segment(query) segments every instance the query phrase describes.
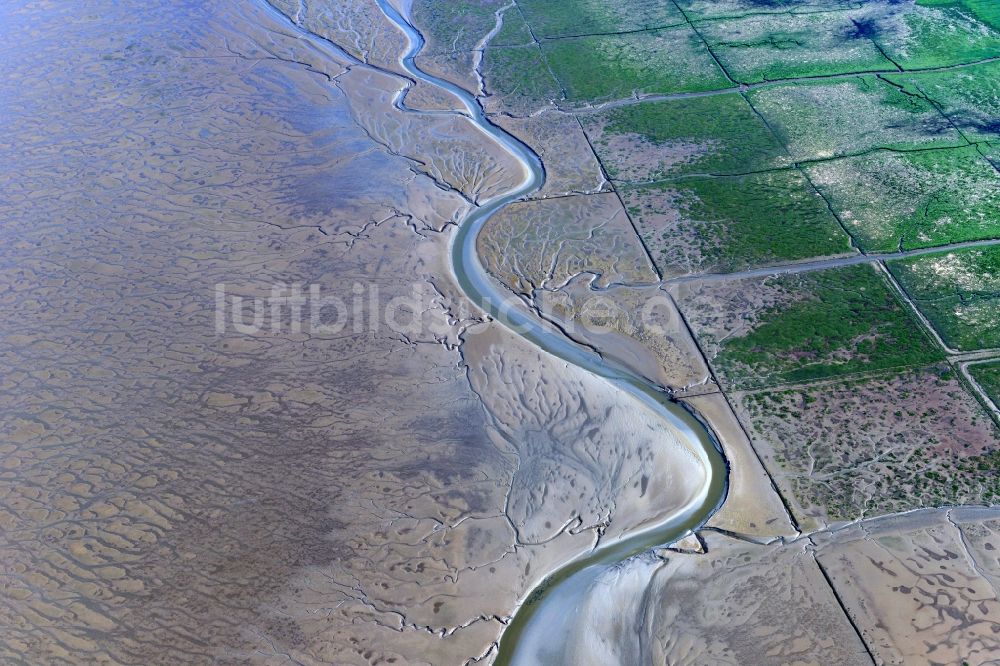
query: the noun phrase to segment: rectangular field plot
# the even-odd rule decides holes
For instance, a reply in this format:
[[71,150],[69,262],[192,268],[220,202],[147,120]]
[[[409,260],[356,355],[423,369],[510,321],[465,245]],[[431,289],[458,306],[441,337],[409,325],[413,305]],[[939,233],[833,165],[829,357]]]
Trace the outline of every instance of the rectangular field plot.
[[790,161],[780,143],[741,95],[733,93],[636,104],[580,117],[611,179],[638,182],[662,179],[679,174],[739,174],[787,165]]
[[[951,66],[1000,56],[1000,27],[995,24],[998,3],[991,1],[994,7],[987,10],[985,3],[948,2],[918,3],[900,2],[874,3],[866,6],[868,16],[863,21],[866,30],[888,56],[904,69],[922,69]],[[973,3],[983,9],[978,14],[968,9]]]
[[618,33],[682,25],[686,23],[684,16],[673,3],[660,0],[620,0],[614,3],[603,0],[519,0],[518,6],[539,39],[607,33]]
[[970,141],[1000,141],[1000,61],[936,72],[910,73],[885,76],[889,81],[904,87],[908,93],[925,96],[935,103]]
[[857,0],[677,0],[677,4],[691,20],[696,20],[729,17],[739,17],[752,14],[775,13],[804,13],[851,8],[858,5]]
[[856,154],[876,148],[909,149],[965,145],[963,138],[938,111],[925,99],[909,95],[872,75],[828,82],[785,84],[761,88],[750,93],[750,101],[785,142],[794,158],[802,161],[826,159],[836,156]]
[[489,48],[484,52],[482,64],[484,86],[488,94],[487,103],[490,107],[490,111],[501,110],[521,115],[527,115],[554,100],[562,99],[562,89],[549,72],[539,47],[533,44],[528,46]]
[[993,0],[917,0],[917,5],[928,7],[953,8],[971,16],[977,20],[994,28],[1000,29],[1000,4]]
[[799,523],[808,529],[878,513],[899,512],[926,506],[988,503],[1000,500],[1000,452],[996,451],[997,429],[988,414],[948,367],[942,364],[900,373],[786,389],[749,393],[738,397],[737,410],[765,464],[787,499]]
[[732,85],[722,72],[701,40],[689,26],[617,35],[602,35],[542,41],[542,49],[555,75],[565,89],[570,100],[580,102],[594,102],[645,94],[688,92],[721,89]]
[[661,273],[666,277],[695,273],[739,271],[751,267],[789,262],[814,257],[846,254],[851,252],[849,236],[842,229],[822,198],[798,170],[782,170],[738,177],[686,178],[652,185],[620,188],[620,192]]
[[946,345],[956,350],[967,351],[1000,347],[1000,247],[993,247],[961,250],[891,262],[888,267],[915,304],[931,323]]
[[1000,237],[1000,174],[973,146],[955,149],[912,152],[907,153],[880,151],[861,156],[814,163],[806,168],[815,186],[825,195],[847,228],[864,251],[885,252],[935,246],[956,242]]
[[923,365],[940,359],[944,356],[905,305],[899,299],[883,273],[868,264],[829,270],[731,281],[684,284],[678,287],[678,302],[725,387],[739,389],[752,388],[903,367]]
[[866,36],[854,21],[854,12],[829,13],[755,15],[746,18],[707,22],[699,26],[700,31],[723,66],[734,79],[743,83],[754,83],[807,76],[820,76],[854,72],[897,71],[895,65],[882,55],[876,44]]

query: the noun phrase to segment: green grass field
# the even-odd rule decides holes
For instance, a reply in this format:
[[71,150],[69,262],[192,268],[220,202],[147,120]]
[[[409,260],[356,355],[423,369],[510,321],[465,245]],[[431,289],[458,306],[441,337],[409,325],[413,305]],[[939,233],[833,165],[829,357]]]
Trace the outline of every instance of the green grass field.
[[791,300],[755,313],[756,325],[745,332],[724,340],[714,362],[718,371],[732,388],[747,388],[794,382],[802,382],[854,373],[924,365],[941,359],[942,355],[889,286],[884,275],[871,266],[861,265],[825,271],[780,277],[775,281],[791,296]]
[[685,25],[685,17],[673,3],[660,0],[620,0],[612,3],[605,0],[519,0],[518,6],[539,39],[596,34],[615,33]]
[[695,32],[688,27],[614,35],[603,35],[542,41],[542,49],[555,75],[566,90],[570,100],[577,102],[591,102],[632,96],[636,94],[655,94],[702,91],[724,88],[731,85]]
[[962,351],[969,351],[1000,347],[1000,247],[954,251],[891,262],[888,267],[917,306],[949,347]]
[[828,208],[825,202],[798,170],[781,170],[739,177],[709,178],[688,178],[639,187],[621,188],[622,197],[661,273],[666,276],[692,273],[737,271],[752,267],[793,261],[811,257],[851,253],[850,240]]
[[677,5],[693,20],[739,17],[752,14],[813,12],[817,10],[830,10],[838,8],[848,8],[857,5],[856,0],[677,0]]
[[1000,61],[973,66],[936,72],[898,74],[886,76],[888,80],[903,87],[909,94],[925,96],[941,109],[969,141],[1000,141]]
[[514,112],[529,112],[542,106],[551,100],[558,100],[563,96],[559,84],[550,74],[540,50],[536,45],[520,47],[502,47],[486,49],[483,58],[483,78],[488,93],[502,99],[506,110]]
[[993,0],[917,0],[916,5],[930,7],[940,7],[955,8],[996,29],[1000,29],[1000,4]]
[[706,22],[699,29],[726,70],[739,82],[754,83],[807,76],[820,76],[851,72],[896,71],[895,65],[883,56],[873,41],[857,35],[857,28],[850,14],[785,14],[755,15],[740,19]]
[[968,365],[967,368],[969,373],[976,382],[996,405],[1000,405],[1000,360],[987,363],[977,363]]
[[830,201],[832,206],[864,251],[883,252],[936,246],[949,243],[1000,237],[1000,174],[973,146],[955,149],[911,152],[878,151],[861,156],[817,163],[807,167],[811,179]]
[[1000,28],[997,24],[997,3],[992,0],[960,0],[956,2],[943,2],[932,0],[919,2],[917,6],[900,2],[897,13],[872,25],[873,37],[887,54],[904,69],[920,69],[974,62],[1000,54]]
[[594,141],[595,148],[612,178],[633,181],[656,180],[680,174],[737,174],[774,168],[790,163],[781,145],[743,97],[736,93],[638,104],[580,117]]
[[750,101],[766,119],[797,160],[820,160],[845,155],[857,154],[877,148],[911,149],[965,145],[964,139],[927,100],[907,94],[896,87],[873,76],[864,76],[826,82],[793,83],[762,88],[749,93]]

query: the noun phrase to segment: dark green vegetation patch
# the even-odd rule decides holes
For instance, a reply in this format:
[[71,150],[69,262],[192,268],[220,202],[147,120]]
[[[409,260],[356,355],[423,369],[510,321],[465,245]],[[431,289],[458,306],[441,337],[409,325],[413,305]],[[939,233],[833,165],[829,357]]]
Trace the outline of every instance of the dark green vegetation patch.
[[[747,388],[813,380],[847,374],[922,365],[938,360],[943,356],[894,292],[881,272],[867,264],[831,270],[782,276],[763,286],[779,293],[773,304],[751,314],[751,322],[747,328],[723,340],[717,340],[719,351],[713,362],[726,384],[734,388]],[[746,283],[739,285],[740,290],[755,290],[754,284]]]
[[652,31],[542,41],[542,47],[551,68],[567,92],[569,99],[580,102],[607,100],[641,94],[674,93],[720,89],[731,85],[695,32],[688,27]]
[[962,351],[1000,347],[1000,246],[954,251],[890,262],[889,268],[907,293],[949,347]]
[[861,156],[811,164],[807,170],[814,184],[825,196],[864,251],[883,252],[936,246],[956,242],[1000,237],[1000,173],[972,146],[956,149],[910,152],[879,151]]
[[741,95],[732,93],[632,105],[581,117],[599,155],[612,179],[635,181],[656,180],[679,174],[737,174],[773,168],[789,163],[782,146]]
[[536,45],[521,47],[503,47],[486,49],[483,58],[483,78],[487,94],[501,99],[505,111],[527,114],[553,100],[559,100],[562,96],[560,86],[551,75],[540,50]]
[[851,252],[850,240],[828,208],[826,203],[798,170],[780,170],[738,177],[688,178],[645,186],[621,188],[621,194],[661,273],[666,276],[706,272],[731,272],[757,266],[794,261],[814,257],[844,254]]
[[1000,405],[1000,361],[993,361],[986,363],[972,363],[967,366],[967,370],[975,381],[995,405]]

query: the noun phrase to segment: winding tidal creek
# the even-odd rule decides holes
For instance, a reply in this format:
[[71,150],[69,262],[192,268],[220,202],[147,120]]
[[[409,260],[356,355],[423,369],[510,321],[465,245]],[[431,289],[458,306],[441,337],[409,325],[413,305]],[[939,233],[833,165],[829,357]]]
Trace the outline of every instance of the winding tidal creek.
[[[545,171],[539,156],[528,146],[490,122],[477,99],[466,90],[421,70],[414,61],[426,42],[421,34],[399,11],[384,0],[377,0],[380,10],[407,36],[408,48],[398,62],[414,78],[451,94],[463,103],[464,113],[486,138],[497,143],[521,164],[526,176],[517,187],[481,203],[462,220],[450,244],[452,273],[467,298],[493,318],[541,349],[607,381],[636,400],[638,409],[647,409],[669,424],[699,457],[707,478],[701,492],[663,522],[618,539],[603,541],[591,551],[563,565],[527,594],[501,637],[496,664],[524,665],[566,663],[566,644],[584,601],[602,575],[627,560],[658,546],[668,545],[702,526],[722,504],[727,492],[727,465],[718,442],[701,420],[684,406],[671,399],[668,392],[624,366],[583,347],[534,316],[504,292],[484,268],[477,251],[477,237],[489,219],[502,208],[539,190],[545,182]],[[303,37],[322,51],[337,46],[297,26]]]

